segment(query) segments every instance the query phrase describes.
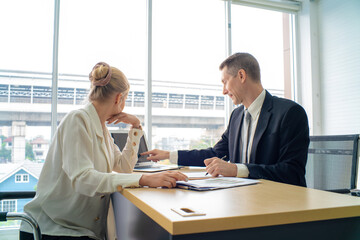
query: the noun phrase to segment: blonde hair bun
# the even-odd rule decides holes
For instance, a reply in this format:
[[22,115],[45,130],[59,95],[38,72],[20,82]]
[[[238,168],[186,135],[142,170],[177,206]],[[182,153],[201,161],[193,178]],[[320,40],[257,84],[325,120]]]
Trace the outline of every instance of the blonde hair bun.
[[110,82],[112,73],[112,69],[111,68],[107,63],[103,62],[98,62],[93,68],[90,74],[89,73],[89,78],[93,86],[105,86]]
[[89,78],[91,82],[91,85],[88,97],[90,101],[103,101],[107,99],[114,94],[122,93],[124,97],[127,96],[128,90],[129,92],[130,85],[125,75],[118,69],[114,67],[109,66],[108,64],[103,62],[98,62],[93,68],[89,75]]

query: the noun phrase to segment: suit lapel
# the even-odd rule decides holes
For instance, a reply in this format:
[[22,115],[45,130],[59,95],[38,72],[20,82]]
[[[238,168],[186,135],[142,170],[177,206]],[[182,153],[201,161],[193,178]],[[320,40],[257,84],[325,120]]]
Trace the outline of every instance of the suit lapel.
[[272,95],[266,91],[266,95],[264,101],[259,117],[256,129],[254,136],[253,141],[250,158],[250,163],[255,163],[256,155],[256,150],[258,146],[258,144],[263,134],[267,128],[270,119],[272,114],[270,111],[272,107]]

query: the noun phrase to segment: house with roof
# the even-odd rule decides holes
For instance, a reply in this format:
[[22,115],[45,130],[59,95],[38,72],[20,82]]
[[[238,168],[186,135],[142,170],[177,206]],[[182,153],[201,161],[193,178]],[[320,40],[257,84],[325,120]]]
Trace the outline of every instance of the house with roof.
[[34,154],[35,160],[40,161],[38,162],[45,161],[46,156],[49,149],[50,141],[44,139],[43,136],[37,136],[37,137],[30,141],[30,143],[32,146]]
[[[37,163],[27,160],[22,163],[16,163],[18,164],[10,163],[6,163],[0,164],[0,192],[23,191],[35,191],[42,167],[44,163]],[[0,211],[9,212],[23,212],[23,206],[32,199],[5,199],[0,201]]]
[[5,144],[5,148],[11,150],[12,146],[12,141],[13,143],[12,137],[9,137],[3,140],[5,141],[3,141]]

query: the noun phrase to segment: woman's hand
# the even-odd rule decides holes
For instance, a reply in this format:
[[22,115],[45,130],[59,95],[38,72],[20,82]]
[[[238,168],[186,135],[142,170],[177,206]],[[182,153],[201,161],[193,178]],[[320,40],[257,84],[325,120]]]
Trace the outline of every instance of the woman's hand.
[[142,155],[149,155],[149,157],[147,157],[147,160],[150,160],[156,162],[165,159],[169,159],[170,155],[170,153],[171,152],[162,150],[156,149],[155,149],[145,152],[139,154]]
[[117,124],[121,122],[125,123],[126,124],[131,124],[133,128],[140,128],[140,120],[135,116],[130,114],[124,113],[126,112],[121,112],[121,113],[111,116],[108,120],[107,118],[107,123],[110,124],[112,123]]
[[171,188],[176,187],[176,181],[186,181],[188,180],[186,175],[178,171],[168,171],[164,172],[143,174],[139,181],[140,186],[159,187],[164,187]]

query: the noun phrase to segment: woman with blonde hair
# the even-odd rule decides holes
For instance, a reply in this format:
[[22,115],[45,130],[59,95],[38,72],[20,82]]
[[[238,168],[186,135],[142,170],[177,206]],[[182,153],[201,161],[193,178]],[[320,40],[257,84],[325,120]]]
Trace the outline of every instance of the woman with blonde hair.
[[[97,239],[102,240],[106,239],[108,210],[110,205],[110,194],[126,187],[138,187],[142,186],[171,188],[176,186],[176,180],[186,180],[186,176],[178,171],[172,171],[150,174],[131,174],[137,161],[138,144],[143,134],[139,119],[133,115],[128,114],[123,111],[130,86],[128,80],[120,70],[103,62],[98,62],[93,68],[89,76],[91,87],[89,94],[89,103],[83,108],[72,111],[66,115],[59,125],[51,144],[39,179],[35,198],[24,207],[24,211],[31,215],[38,223],[43,235],[43,239]],[[128,135],[127,142],[122,152],[115,144],[106,126],[106,122],[111,123],[115,121],[132,125]],[[22,223],[20,234],[20,240],[32,239],[32,228],[26,223]]]

